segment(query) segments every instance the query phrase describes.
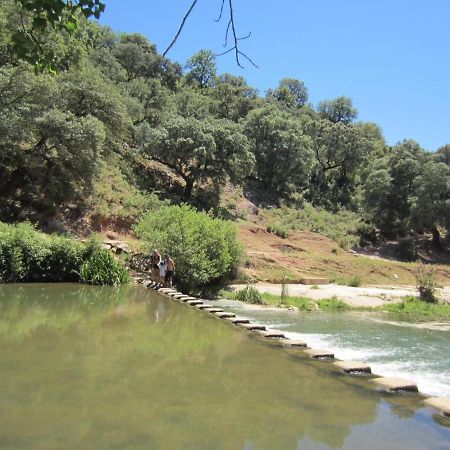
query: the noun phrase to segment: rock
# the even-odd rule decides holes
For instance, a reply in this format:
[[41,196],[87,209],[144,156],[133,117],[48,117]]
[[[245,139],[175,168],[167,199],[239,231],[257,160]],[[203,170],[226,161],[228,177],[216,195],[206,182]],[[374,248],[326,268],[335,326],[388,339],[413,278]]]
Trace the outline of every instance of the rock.
[[349,374],[370,374],[371,370],[370,366],[365,363],[356,361],[338,361],[333,364],[337,367],[343,372]]
[[111,250],[112,248],[112,246],[110,244],[106,243],[102,243],[101,246],[101,248],[108,250]]
[[424,404],[439,410],[444,416],[450,417],[450,397],[436,397],[432,398],[429,398],[424,401]]
[[183,302],[185,302],[189,300],[198,300],[194,297],[190,296],[184,296],[179,299]]
[[187,304],[191,306],[195,306],[199,305],[203,303],[203,301],[199,300],[189,300],[185,302]]
[[203,310],[207,310],[215,308],[211,305],[207,304],[200,304],[195,306],[198,307],[196,308]]
[[260,331],[256,331],[262,336],[268,338],[278,339],[282,339],[286,337],[284,335],[283,333],[276,330],[258,330]]
[[174,297],[172,298],[179,299],[187,299],[191,298],[187,295],[183,294],[177,294],[172,296]]
[[257,331],[266,330],[266,329],[265,325],[258,324],[252,323],[248,323],[250,324],[242,324],[242,327],[246,328],[248,330],[253,331]]
[[372,381],[384,390],[388,392],[406,391],[411,392],[418,392],[417,384],[411,381],[399,378],[393,377],[379,377],[381,378],[376,378]]
[[234,324],[249,324],[250,322],[251,321],[247,318],[239,317],[231,317],[226,320],[228,320]]
[[116,250],[116,253],[130,253],[131,251],[128,245],[124,242],[120,242],[115,246]]
[[177,291],[170,288],[159,288],[158,291],[159,292],[164,294],[177,293]]
[[280,339],[280,344],[281,344],[285,347],[305,347],[307,346],[306,342],[299,340],[284,339]]
[[[172,297],[175,297],[177,295],[184,295],[183,293],[176,291],[171,291],[169,292],[164,292],[168,295]],[[160,291],[162,291],[161,289]]]
[[308,356],[314,359],[334,359],[334,353],[328,350],[320,349],[308,349],[304,351]]
[[216,316],[222,319],[232,318],[236,316],[235,315],[234,313],[226,312],[216,312],[215,315]]
[[106,234],[106,235],[109,239],[116,240],[118,239],[118,234],[116,232],[112,231],[108,231]]
[[208,309],[208,312],[212,313],[223,312],[223,309],[215,307]]

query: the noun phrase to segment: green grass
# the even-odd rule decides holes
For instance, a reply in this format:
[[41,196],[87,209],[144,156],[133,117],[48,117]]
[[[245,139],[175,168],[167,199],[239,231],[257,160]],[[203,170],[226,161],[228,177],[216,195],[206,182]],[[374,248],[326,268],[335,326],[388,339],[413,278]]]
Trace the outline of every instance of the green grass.
[[413,296],[408,296],[403,298],[401,303],[395,303],[384,305],[374,309],[388,312],[409,315],[414,315],[420,317],[450,318],[450,304],[431,303],[425,302]]
[[[350,306],[334,297],[327,299],[316,301],[310,298],[302,296],[287,296],[282,299],[280,295],[265,293],[261,293],[262,301],[259,303],[263,305],[278,306],[295,307],[302,311],[313,311],[317,310],[328,311],[342,311],[351,309]],[[225,298],[235,300],[240,300],[239,291],[223,291],[219,294]]]

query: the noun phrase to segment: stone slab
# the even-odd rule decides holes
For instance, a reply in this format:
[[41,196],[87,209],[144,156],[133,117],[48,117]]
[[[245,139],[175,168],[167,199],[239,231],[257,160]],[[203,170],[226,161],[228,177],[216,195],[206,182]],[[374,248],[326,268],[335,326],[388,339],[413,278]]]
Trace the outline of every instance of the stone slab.
[[203,301],[199,300],[189,300],[185,302],[186,304],[191,306],[195,306],[199,305],[203,303]]
[[176,291],[172,292],[167,292],[168,295],[172,297],[175,297],[177,295],[184,295],[183,293]]
[[281,344],[285,347],[305,347],[307,346],[306,342],[299,340],[284,339],[280,339],[280,344]]
[[197,300],[197,298],[190,296],[184,296],[179,299],[184,302],[185,302],[189,300]]
[[204,310],[210,309],[214,307],[212,306],[207,304],[201,303],[202,304],[195,305],[197,309]]
[[167,294],[173,292],[173,293],[177,292],[176,290],[169,288],[159,288],[158,290],[159,292]]
[[208,309],[208,312],[213,313],[223,312],[223,309],[215,307]]
[[310,357],[316,359],[334,359],[334,354],[332,351],[321,349],[308,349],[304,352]]
[[265,329],[267,330],[262,330],[256,331],[262,336],[268,338],[278,339],[282,339],[286,337],[285,336],[282,332],[275,330],[270,330]]
[[216,308],[211,305],[207,304],[200,304],[198,305],[195,306],[199,309],[206,310]]
[[230,312],[216,312],[215,315],[220,318],[222,319],[226,319],[235,317],[235,314]]
[[178,299],[189,298],[189,296],[185,294],[177,294],[172,296],[174,297],[172,298]]
[[324,285],[329,284],[329,283],[328,279],[324,278],[314,277],[309,277],[307,278],[303,278],[299,280],[299,283],[305,285]]
[[442,414],[448,417],[450,417],[450,397],[432,397],[434,398],[429,398],[424,401],[424,404],[439,410]]
[[228,320],[234,324],[248,324],[250,323],[250,319],[242,317],[231,317],[226,320]]
[[254,323],[251,323],[247,324],[242,324],[241,326],[246,329],[252,331],[259,331],[266,330],[266,326],[264,325]]
[[338,361],[333,364],[337,367],[343,372],[349,374],[369,374],[371,373],[371,369],[369,365],[365,363],[357,361]]
[[373,380],[372,381],[384,390],[388,392],[404,391],[413,392],[418,392],[417,384],[411,381],[399,378],[393,377],[380,377]]

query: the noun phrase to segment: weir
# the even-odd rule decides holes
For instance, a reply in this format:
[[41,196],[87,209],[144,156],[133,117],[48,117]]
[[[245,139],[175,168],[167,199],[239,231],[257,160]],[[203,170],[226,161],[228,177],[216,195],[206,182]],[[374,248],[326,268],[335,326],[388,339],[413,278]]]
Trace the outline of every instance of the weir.
[[[334,353],[328,350],[308,348],[306,342],[296,340],[292,340],[286,337],[283,333],[276,330],[267,330],[265,325],[252,323],[247,318],[237,318],[234,313],[230,313],[224,312],[222,308],[218,308],[205,304],[200,300],[195,300],[195,297],[190,297],[170,288],[164,288],[160,285],[151,281],[146,286],[153,289],[160,293],[175,299],[179,299],[190,305],[206,311],[219,318],[224,319],[248,331],[257,333],[264,338],[277,341],[285,348],[296,348],[312,359],[315,360],[335,360]],[[375,375],[369,380],[375,387],[376,390],[382,390],[388,393],[408,393],[421,395],[424,399],[423,404],[440,411],[443,416],[450,417],[450,397],[427,397],[419,392],[417,384],[412,381],[394,377],[385,377]],[[351,375],[361,375],[372,376],[372,372],[370,366],[363,362],[355,361],[343,361],[337,360],[333,364],[342,374]],[[134,280],[140,283],[145,283],[145,279],[140,278]]]

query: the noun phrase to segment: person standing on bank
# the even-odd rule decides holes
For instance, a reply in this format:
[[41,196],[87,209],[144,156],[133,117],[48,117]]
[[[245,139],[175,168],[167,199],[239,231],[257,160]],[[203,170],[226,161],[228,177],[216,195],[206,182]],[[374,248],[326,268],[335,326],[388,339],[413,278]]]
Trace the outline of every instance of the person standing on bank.
[[161,261],[161,256],[157,249],[154,249],[154,250],[151,256],[151,277],[152,281],[157,282],[158,282],[159,278],[159,265]]
[[165,260],[167,265],[167,269],[165,277],[166,286],[168,287],[172,287],[173,279],[173,278],[175,274],[175,264],[172,258],[168,255],[166,255]]

